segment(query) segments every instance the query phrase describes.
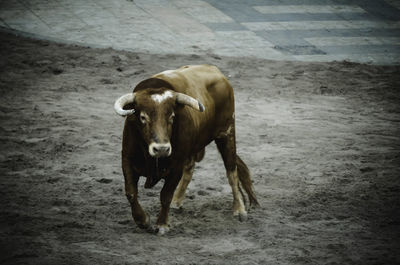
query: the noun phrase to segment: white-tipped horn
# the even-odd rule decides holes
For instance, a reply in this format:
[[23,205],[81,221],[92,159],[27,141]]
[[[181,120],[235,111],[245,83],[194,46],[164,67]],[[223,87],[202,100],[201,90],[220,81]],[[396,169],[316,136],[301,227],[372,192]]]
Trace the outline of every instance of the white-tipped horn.
[[181,104],[187,105],[201,112],[203,112],[205,109],[204,105],[199,101],[189,96],[182,93],[176,93],[176,101]]
[[122,116],[127,116],[132,114],[136,111],[134,109],[124,110],[124,106],[135,101],[135,93],[129,93],[122,96],[115,101],[114,108],[117,114],[121,115]]

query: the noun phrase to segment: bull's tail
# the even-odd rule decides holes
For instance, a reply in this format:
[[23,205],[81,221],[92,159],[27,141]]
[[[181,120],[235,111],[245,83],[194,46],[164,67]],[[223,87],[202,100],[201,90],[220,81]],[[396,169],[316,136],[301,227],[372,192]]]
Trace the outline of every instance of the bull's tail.
[[[238,173],[239,180],[241,185],[239,185],[240,188],[240,186],[244,189],[247,194],[249,199],[250,205],[256,206],[260,206],[256,198],[253,187],[251,179],[249,170],[247,166],[243,161],[237,154],[236,156],[236,161]],[[241,189],[240,189],[243,199],[245,199],[245,198]]]

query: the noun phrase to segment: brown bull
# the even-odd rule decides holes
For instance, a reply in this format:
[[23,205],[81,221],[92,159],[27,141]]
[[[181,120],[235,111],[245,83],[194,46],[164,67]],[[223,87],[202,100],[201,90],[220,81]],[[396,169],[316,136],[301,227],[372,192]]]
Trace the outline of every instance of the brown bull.
[[202,160],[205,147],[214,140],[223,159],[227,175],[233,194],[233,214],[242,220],[247,217],[240,184],[246,192],[249,198],[250,204],[258,205],[253,189],[248,168],[236,153],[234,102],[233,89],[225,77],[215,66],[205,65],[185,66],[178,69],[165,71],[139,83],[132,92],[121,97],[115,102],[115,111],[122,116],[127,116],[124,127],[122,149],[122,167],[125,180],[125,189],[126,195],[131,205],[132,215],[137,225],[142,228],[149,228],[150,224],[148,216],[139,204],[137,183],[140,176],[146,176],[145,188],[151,188],[161,179],[165,180],[160,196],[161,208],[157,222],[157,230],[159,234],[164,234],[168,229],[168,214],[171,202],[180,208],[182,204],[186,189],[192,177],[195,162]]

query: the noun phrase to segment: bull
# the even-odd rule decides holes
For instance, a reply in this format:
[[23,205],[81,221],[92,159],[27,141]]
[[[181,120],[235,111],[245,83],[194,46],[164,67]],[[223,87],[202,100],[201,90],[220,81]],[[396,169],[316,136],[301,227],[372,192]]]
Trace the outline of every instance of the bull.
[[214,141],[222,157],[233,196],[233,215],[242,220],[247,219],[247,212],[245,208],[245,198],[242,188],[247,193],[250,204],[255,206],[259,205],[255,195],[248,167],[236,153],[235,119],[234,108],[234,95],[232,87],[226,78],[217,67],[209,65],[192,65],[182,67],[178,69],[164,71],[141,82],[134,88],[133,93],[129,93],[122,96],[115,101],[114,108],[117,114],[126,117],[124,126],[122,144],[122,167],[125,183],[125,194],[130,204],[133,218],[136,224],[141,228],[146,229],[150,228],[150,219],[138,201],[138,181],[140,176],[146,177],[145,188],[151,188],[164,178],[164,183],[160,195],[161,207],[155,228],[157,233],[161,235],[169,231],[168,216],[171,203],[178,208],[182,206],[186,189],[192,177],[195,163],[201,161],[204,156],[205,148],[210,142]]

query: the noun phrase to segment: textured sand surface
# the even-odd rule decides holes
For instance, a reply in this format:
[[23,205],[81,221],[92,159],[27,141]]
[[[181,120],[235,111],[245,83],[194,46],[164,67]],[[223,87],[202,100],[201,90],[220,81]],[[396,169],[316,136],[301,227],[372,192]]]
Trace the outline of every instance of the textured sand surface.
[[[159,56],[63,45],[20,38],[0,32],[0,230],[1,264],[392,264],[399,263],[400,213],[399,199],[400,195],[400,68],[362,65],[343,62],[319,63],[278,62],[245,58],[187,55]],[[130,208],[124,194],[120,158],[123,119],[113,112],[113,103],[117,97],[132,90],[137,83],[155,73],[187,64],[214,63],[225,73],[235,89],[238,152],[249,166],[261,208],[250,210],[248,222],[240,222],[231,215],[232,197],[221,159],[213,143],[207,148],[205,159],[197,165],[193,180],[189,186],[183,209],[170,214],[171,230],[164,238],[140,230],[131,219]],[[149,191],[143,189],[144,179],[140,183],[140,201],[154,222],[159,209],[159,194],[161,183]]]

